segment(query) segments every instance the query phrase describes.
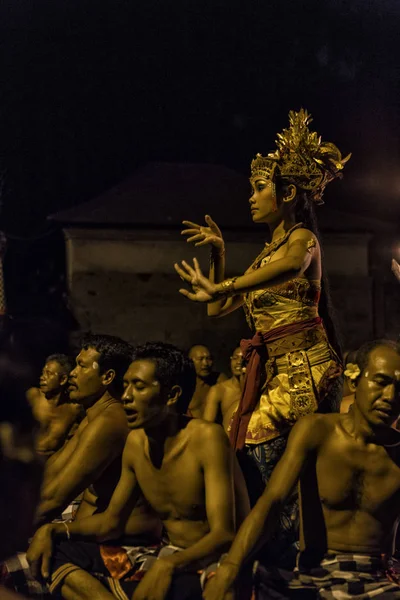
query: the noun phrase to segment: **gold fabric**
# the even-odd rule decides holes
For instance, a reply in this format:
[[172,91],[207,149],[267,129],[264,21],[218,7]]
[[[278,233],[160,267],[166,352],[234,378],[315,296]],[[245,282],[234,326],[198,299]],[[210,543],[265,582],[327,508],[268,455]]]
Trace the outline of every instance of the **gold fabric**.
[[[281,435],[291,427],[301,416],[315,412],[324,395],[326,379],[337,377],[340,372],[339,360],[333,350],[329,345],[324,327],[322,325],[310,330],[301,332],[266,344],[268,359],[266,365],[265,381],[259,400],[250,420],[246,436],[246,444],[260,444]],[[318,316],[318,305],[320,294],[320,282],[298,277],[282,284],[246,294],[244,298],[246,317],[252,330],[263,332],[283,326],[312,319]]]
[[[265,332],[278,327],[318,317],[318,305],[320,294],[320,281],[311,281],[299,277],[282,284],[254,291],[244,295],[244,308],[248,324],[252,330]],[[268,257],[261,262],[260,267],[268,263]]]

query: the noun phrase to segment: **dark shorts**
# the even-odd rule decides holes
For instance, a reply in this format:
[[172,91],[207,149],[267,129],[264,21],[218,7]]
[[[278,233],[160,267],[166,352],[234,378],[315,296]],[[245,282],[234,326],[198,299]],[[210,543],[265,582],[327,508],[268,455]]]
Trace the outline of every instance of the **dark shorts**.
[[[134,563],[129,562],[128,554],[123,548],[111,543],[106,545],[101,545],[95,542],[63,541],[57,545],[53,557],[50,590],[53,595],[61,597],[60,591],[67,576],[78,570],[85,570],[98,580],[119,600],[130,600],[135,590],[148,569],[159,554],[160,545],[147,547],[137,545],[133,548]],[[202,593],[200,575],[196,570],[192,572],[181,572],[174,575],[166,600],[202,600]],[[120,572],[111,574],[105,563],[114,558],[120,568]]]

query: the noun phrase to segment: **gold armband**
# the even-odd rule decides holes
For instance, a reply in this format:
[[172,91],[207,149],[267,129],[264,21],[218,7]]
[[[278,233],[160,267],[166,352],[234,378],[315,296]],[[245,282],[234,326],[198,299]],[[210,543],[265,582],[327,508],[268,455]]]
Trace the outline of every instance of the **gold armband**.
[[234,285],[237,278],[238,277],[236,277],[222,281],[219,285],[221,286],[221,288],[216,294],[216,296],[220,296],[222,297],[231,295],[235,292]]

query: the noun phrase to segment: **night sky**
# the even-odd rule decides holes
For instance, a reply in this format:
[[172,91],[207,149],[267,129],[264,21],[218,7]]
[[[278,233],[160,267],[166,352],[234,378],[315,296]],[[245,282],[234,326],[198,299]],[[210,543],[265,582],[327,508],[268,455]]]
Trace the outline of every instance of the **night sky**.
[[1,0],[0,29],[0,167],[3,182],[1,226],[12,240],[42,237],[48,230],[47,215],[88,200],[124,178],[138,166],[150,160],[199,161],[221,163],[247,173],[251,158],[258,151],[272,151],[275,133],[286,126],[288,109],[306,108],[313,114],[315,127],[326,140],[334,141],[344,153],[353,152],[344,181],[325,195],[332,207],[388,217],[400,217],[400,106],[400,64],[399,59],[400,3],[396,0],[295,0],[254,1],[190,0],[159,1],[117,0]]

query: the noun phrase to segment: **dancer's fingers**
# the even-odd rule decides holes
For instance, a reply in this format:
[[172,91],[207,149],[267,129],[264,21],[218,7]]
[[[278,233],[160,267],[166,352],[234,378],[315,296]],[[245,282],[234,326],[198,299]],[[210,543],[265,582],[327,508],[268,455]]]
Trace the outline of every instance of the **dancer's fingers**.
[[196,274],[196,270],[190,265],[185,261],[183,259],[182,264],[183,266],[186,270],[186,274],[189,274],[191,278],[195,277]]
[[200,227],[200,225],[190,221],[184,220],[183,219],[182,224],[191,227],[189,228],[194,228],[199,229]]
[[175,269],[178,274],[182,280],[187,282],[190,283],[192,278],[192,276],[191,276],[184,271],[178,264],[179,263],[175,263],[174,266]]
[[197,233],[197,234],[191,237],[186,240],[188,242],[196,241],[200,239],[200,240],[204,239],[204,235],[206,234],[201,233]]

